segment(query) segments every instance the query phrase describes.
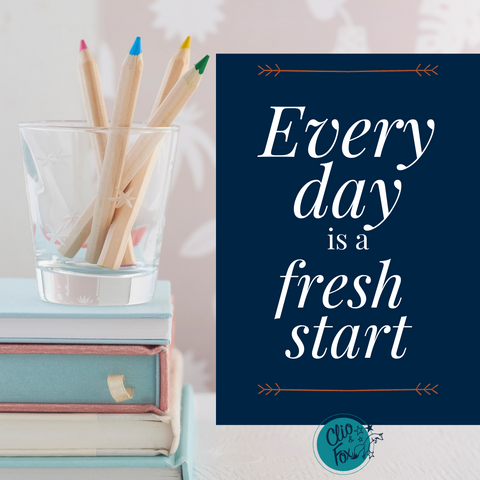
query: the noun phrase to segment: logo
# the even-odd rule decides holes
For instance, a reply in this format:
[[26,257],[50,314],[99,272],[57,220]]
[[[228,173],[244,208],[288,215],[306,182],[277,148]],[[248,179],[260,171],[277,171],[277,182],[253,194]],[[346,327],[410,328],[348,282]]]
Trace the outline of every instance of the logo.
[[375,447],[378,440],[383,440],[383,433],[378,433],[374,432],[373,426],[367,424],[362,420],[354,415],[346,414],[338,414],[328,418],[317,428],[313,440],[313,448],[317,461],[327,470],[332,473],[345,475],[355,473],[364,468],[374,456]]

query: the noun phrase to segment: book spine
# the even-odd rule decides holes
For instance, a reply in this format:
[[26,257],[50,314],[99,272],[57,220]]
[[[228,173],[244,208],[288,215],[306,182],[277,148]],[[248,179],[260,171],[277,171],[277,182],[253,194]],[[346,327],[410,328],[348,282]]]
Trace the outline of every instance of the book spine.
[[181,466],[182,470],[183,480],[193,480],[193,464],[195,437],[194,433],[195,425],[195,410],[193,389],[191,385],[184,385],[182,391],[181,424],[181,432],[179,446],[176,453],[175,466]]
[[169,408],[169,388],[170,380],[169,382],[170,363],[169,359],[170,355],[169,349],[163,347],[159,353],[160,387],[159,409],[162,414],[168,412]]
[[0,403],[0,412],[5,413],[100,413],[123,414],[131,414],[152,413],[158,415],[164,415],[166,412],[154,405],[132,404],[75,404],[33,403]]

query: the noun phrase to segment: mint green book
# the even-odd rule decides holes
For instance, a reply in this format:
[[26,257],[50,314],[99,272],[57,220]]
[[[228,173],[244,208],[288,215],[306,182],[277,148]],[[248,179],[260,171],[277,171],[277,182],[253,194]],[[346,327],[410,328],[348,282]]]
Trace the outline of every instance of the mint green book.
[[[99,480],[145,480],[172,479],[193,480],[194,433],[195,427],[194,397],[191,385],[185,385],[182,390],[181,415],[181,429],[179,445],[175,454],[168,456],[140,457],[0,457],[0,478],[7,480],[62,480],[66,479]],[[68,474],[63,469],[69,469]]]
[[158,282],[154,298],[148,303],[139,305],[102,307],[88,305],[89,298],[84,298],[86,306],[75,306],[50,303],[41,300],[38,294],[36,280],[21,278],[0,278],[0,343],[68,344],[140,344],[169,345],[171,341],[173,314],[173,307],[171,297],[171,286],[169,281],[162,280]]

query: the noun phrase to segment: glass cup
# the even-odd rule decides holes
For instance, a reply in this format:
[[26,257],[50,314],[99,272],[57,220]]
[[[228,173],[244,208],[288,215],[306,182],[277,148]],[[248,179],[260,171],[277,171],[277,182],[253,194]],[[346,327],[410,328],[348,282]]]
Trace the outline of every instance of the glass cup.
[[[40,297],[49,302],[73,305],[94,305],[98,306],[131,305],[149,302],[154,295],[165,221],[165,214],[179,131],[179,127],[151,128],[141,124],[135,124],[130,128],[106,128],[88,127],[85,122],[69,121],[20,123],[19,126],[34,244],[36,272]],[[110,133],[122,137],[128,144],[127,151],[141,137],[140,141],[151,140],[150,144],[156,145],[152,153],[146,154],[147,161],[157,161],[137,217],[131,231],[131,245],[134,255],[130,257],[130,263],[115,271],[85,262],[87,239],[71,258],[62,255],[58,249],[66,243],[79,218],[96,197],[102,160],[100,153],[102,143],[104,149]],[[127,154],[125,168],[129,158]]]

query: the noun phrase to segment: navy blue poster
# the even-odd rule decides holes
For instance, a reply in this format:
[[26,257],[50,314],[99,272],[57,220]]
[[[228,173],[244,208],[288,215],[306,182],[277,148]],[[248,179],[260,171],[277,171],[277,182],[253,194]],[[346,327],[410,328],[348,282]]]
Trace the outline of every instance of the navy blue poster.
[[346,412],[376,424],[480,424],[478,370],[480,365],[479,264],[479,190],[479,55],[351,55],[217,54],[217,424],[318,424],[331,415]]

